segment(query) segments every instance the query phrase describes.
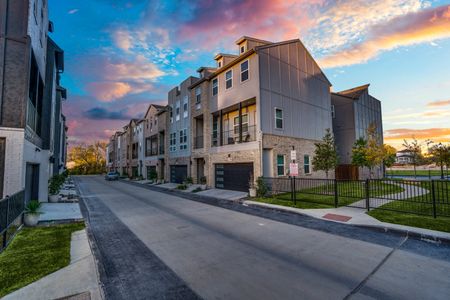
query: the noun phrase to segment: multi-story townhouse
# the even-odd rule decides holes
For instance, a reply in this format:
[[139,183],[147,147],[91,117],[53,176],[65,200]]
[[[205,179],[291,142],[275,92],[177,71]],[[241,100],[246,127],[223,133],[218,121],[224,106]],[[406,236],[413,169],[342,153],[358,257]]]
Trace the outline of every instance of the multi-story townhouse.
[[118,172],[123,176],[128,176],[128,157],[127,153],[128,145],[128,141],[127,126],[123,127],[123,131],[119,133],[118,142],[118,164],[117,162],[118,168]]
[[48,19],[48,9],[46,0],[17,0],[13,1],[2,1],[0,5],[0,196],[10,195],[25,189],[25,200],[36,199],[47,202],[48,194],[48,179],[54,174],[64,171],[65,157],[65,119],[61,112],[61,102],[66,96],[66,92],[59,84],[59,75],[64,69],[64,57],[63,52],[48,36],[48,32],[53,30],[53,25]]
[[239,55],[220,54],[215,57],[217,68],[199,68],[200,78],[190,86],[191,96],[196,102],[191,104],[192,128],[191,132],[193,148],[192,177],[198,180],[204,175],[209,186],[218,188],[247,191],[250,180],[262,176],[287,176],[291,150],[295,149],[297,153],[296,160],[299,165],[300,176],[324,177],[323,172],[313,172],[311,164],[315,141],[320,141],[326,130],[332,127],[331,116],[330,89],[331,84],[299,39],[275,43],[248,37],[242,37],[236,43]]
[[166,165],[166,171],[169,175],[170,182],[180,183],[190,176],[191,157],[191,139],[189,138],[191,122],[190,115],[190,91],[189,87],[199,80],[198,78],[190,76],[182,82],[176,87],[169,91],[168,96],[169,124],[168,125],[169,142],[168,153],[168,162]]
[[[331,94],[333,130],[336,142],[338,153],[340,166],[338,168],[336,173],[339,178],[366,178],[369,176],[367,168],[357,168],[351,165],[352,148],[355,142],[359,138],[367,138],[367,130],[371,123],[375,125],[380,144],[383,144],[383,136],[382,119],[381,102],[369,94],[369,84]],[[383,172],[382,165],[374,169],[374,175],[378,177],[383,176]]]
[[143,125],[142,127],[143,120],[139,119],[132,119],[129,123],[124,129],[128,140],[127,143],[127,153],[126,157],[127,175],[130,177],[137,177],[142,175],[143,163],[143,159],[138,156],[143,147]]
[[165,106],[150,104],[144,117],[144,150],[144,163],[145,167],[144,174],[144,179],[150,179],[152,174],[153,173],[157,175],[157,179],[161,180],[165,180],[165,167],[166,157],[165,159],[166,151],[165,152],[167,136],[166,133],[166,126],[167,124],[166,119],[167,115]]

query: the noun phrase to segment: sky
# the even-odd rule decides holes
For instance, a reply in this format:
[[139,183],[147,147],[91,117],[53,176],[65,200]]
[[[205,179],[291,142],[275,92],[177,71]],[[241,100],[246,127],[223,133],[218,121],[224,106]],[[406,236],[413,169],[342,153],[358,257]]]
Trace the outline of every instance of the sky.
[[344,0],[338,1],[316,0],[241,0],[199,0],[160,1],[146,0],[49,0],[50,17],[56,30],[49,35],[65,52],[65,71],[62,77],[62,85],[68,89],[68,97],[63,108],[68,121],[70,145],[108,139],[116,130],[120,130],[130,118],[143,117],[149,103],[166,104],[168,91],[189,76],[197,76],[198,66],[215,66],[213,58],[219,52],[236,53],[237,48],[234,42],[244,35],[274,42],[291,39],[300,38],[316,60],[332,84],[332,91],[339,91],[370,83],[369,93],[382,102],[384,140],[400,150],[403,139],[430,139],[436,142],[450,142],[450,1],[430,0]]

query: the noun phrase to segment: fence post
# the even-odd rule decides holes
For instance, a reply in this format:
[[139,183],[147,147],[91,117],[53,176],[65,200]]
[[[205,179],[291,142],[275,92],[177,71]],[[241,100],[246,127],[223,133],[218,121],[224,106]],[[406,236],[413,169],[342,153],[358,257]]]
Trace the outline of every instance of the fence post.
[[9,223],[9,205],[10,203],[9,196],[6,196],[6,203],[7,207],[6,211],[6,215],[5,222],[6,220],[3,236],[2,250],[3,249],[6,247],[7,243],[7,235]]
[[335,208],[339,207],[338,206],[338,188],[337,186],[338,182],[336,178],[334,180],[334,192],[335,200],[334,198],[335,204]]
[[370,180],[368,179],[366,179],[365,185],[366,207],[367,211],[370,211],[370,201],[369,188]]
[[433,212],[433,217],[435,218],[437,217],[436,210],[436,204],[435,189],[434,180],[431,181],[432,196]]
[[293,178],[293,194],[294,204],[296,207],[296,188],[295,179],[295,175]]

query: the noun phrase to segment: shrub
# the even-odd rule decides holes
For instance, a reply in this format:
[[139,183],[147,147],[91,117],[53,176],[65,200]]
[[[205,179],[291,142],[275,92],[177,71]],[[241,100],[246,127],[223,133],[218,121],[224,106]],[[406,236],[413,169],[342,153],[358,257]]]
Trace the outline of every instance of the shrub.
[[157,178],[157,174],[156,170],[152,169],[149,171],[149,178],[147,179],[152,180],[156,180]]
[[178,190],[186,190],[187,189],[187,185],[183,183],[184,184],[179,184],[177,187]]
[[193,178],[191,177],[187,177],[184,182],[186,184],[192,184],[193,182]]
[[258,198],[259,197],[264,197],[266,196],[268,192],[268,188],[262,177],[259,177],[257,180],[257,185],[256,190]]
[[200,184],[204,185],[207,184],[207,180],[205,176],[202,176],[200,179]]
[[41,203],[40,202],[36,200],[32,200],[27,204],[25,208],[25,212],[29,214],[39,214],[40,212]]
[[201,191],[203,190],[199,187],[195,188],[193,191],[192,189],[192,193],[196,193]]

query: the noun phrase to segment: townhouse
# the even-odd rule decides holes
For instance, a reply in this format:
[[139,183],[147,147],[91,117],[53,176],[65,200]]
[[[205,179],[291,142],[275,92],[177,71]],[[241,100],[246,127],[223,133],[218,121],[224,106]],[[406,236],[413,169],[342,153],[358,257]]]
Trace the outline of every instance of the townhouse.
[[50,177],[65,171],[66,153],[66,121],[61,109],[61,102],[67,98],[67,92],[60,84],[60,75],[64,70],[64,51],[47,35],[54,30],[53,23],[48,20],[48,8],[45,0],[19,0],[15,1],[2,1],[0,5],[0,187],[0,196],[4,197],[24,190],[25,200],[35,199],[41,201],[48,201],[48,181]]
[[[343,166],[347,165],[349,150],[355,141],[346,137],[340,124],[341,120],[348,120],[347,115],[352,114],[354,138],[364,133],[370,123],[375,122],[382,135],[380,102],[369,95],[366,86],[331,94],[331,84],[303,44],[297,39],[275,43],[244,36],[236,41],[237,54],[218,53],[214,58],[216,64],[213,68],[204,66],[197,69],[198,77],[191,76],[168,92],[168,105],[164,107],[150,105],[144,117],[145,126],[161,120],[160,113],[166,112],[165,124],[157,128],[151,127],[144,130],[146,153],[151,152],[145,161],[152,173],[156,172],[160,181],[180,183],[190,176],[195,183],[207,182],[208,187],[213,188],[248,191],[250,185],[259,176],[276,177],[289,175],[289,163],[295,161],[299,166],[299,177],[324,178],[324,172],[313,172],[312,161],[316,143],[321,140],[328,128],[337,131],[336,139]],[[168,151],[160,152],[157,147],[163,144],[163,139]],[[340,102],[351,103],[352,108],[344,106]],[[290,157],[293,149],[297,157]]]

